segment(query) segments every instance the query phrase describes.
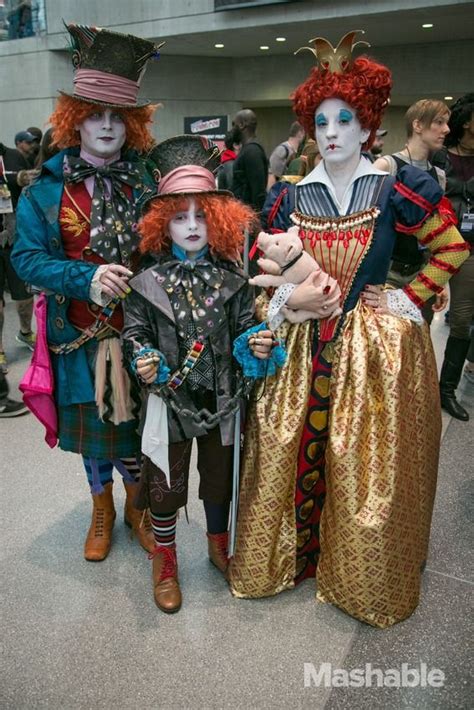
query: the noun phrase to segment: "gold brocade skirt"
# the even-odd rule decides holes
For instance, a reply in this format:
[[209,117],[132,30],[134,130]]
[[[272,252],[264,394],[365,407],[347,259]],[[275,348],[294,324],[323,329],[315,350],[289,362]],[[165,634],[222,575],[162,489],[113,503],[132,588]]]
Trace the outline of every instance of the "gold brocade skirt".
[[334,604],[356,618],[378,627],[387,627],[408,617],[418,605],[421,567],[426,559],[437,476],[441,422],[437,370],[428,325],[419,326],[407,320],[388,315],[378,315],[367,307],[358,306],[348,316],[336,350],[331,379],[331,396],[328,445],[326,452],[326,498],[321,521],[321,550],[317,574],[317,599]]
[[[321,520],[321,551],[317,574],[318,600],[333,603],[356,618],[378,627],[386,627],[409,616],[418,604],[421,565],[426,559],[437,472],[441,421],[436,365],[428,328],[390,315],[379,315],[359,304],[347,317],[335,348],[330,388],[329,438],[326,454],[326,497]],[[270,596],[294,585],[296,555],[295,490],[299,445],[306,415],[311,377],[311,325],[307,323],[289,327],[286,342],[288,361],[276,377],[259,386],[248,414],[243,461],[236,552],[230,568],[231,591],[237,597]]]
[[236,549],[229,568],[229,580],[232,593],[236,596],[252,598],[272,595],[293,586],[296,569],[296,550],[295,487],[300,441],[305,419],[311,381],[311,345],[312,323],[290,325],[286,322],[277,330],[277,335],[284,340],[288,355],[286,363],[277,375],[256,384],[247,415],[242,463]]

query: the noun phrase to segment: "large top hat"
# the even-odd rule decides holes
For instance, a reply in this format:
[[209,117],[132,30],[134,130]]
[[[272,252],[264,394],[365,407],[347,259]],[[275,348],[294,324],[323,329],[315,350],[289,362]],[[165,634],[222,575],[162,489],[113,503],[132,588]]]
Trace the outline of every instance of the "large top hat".
[[198,193],[232,195],[228,190],[217,190],[214,172],[220,165],[220,151],[218,146],[204,136],[186,135],[181,135],[166,140],[154,147],[148,156],[154,165],[155,178],[159,180],[158,194],[150,198],[147,202],[166,197],[184,195],[192,195]]
[[62,94],[90,102],[111,107],[137,108],[147,105],[149,101],[137,101],[138,92],[148,59],[159,57],[159,50],[162,44],[157,45],[148,40],[95,27],[75,24],[67,24],[66,28],[70,36],[72,51],[72,60],[74,68],[74,94],[61,91]]

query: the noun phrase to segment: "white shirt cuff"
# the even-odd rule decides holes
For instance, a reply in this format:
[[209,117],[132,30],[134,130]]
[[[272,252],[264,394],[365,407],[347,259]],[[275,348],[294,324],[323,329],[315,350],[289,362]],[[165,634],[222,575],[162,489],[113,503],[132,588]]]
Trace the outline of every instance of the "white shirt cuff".
[[399,317],[408,319],[420,325],[423,323],[423,317],[420,309],[416,306],[402,289],[386,290],[387,300],[387,307],[393,314]]
[[112,300],[110,296],[106,294],[102,293],[102,284],[99,280],[101,275],[108,267],[108,264],[99,266],[94,275],[90,286],[89,295],[90,300],[102,307],[106,306]]
[[285,320],[285,316],[280,311],[286,304],[291,295],[296,288],[296,284],[290,283],[284,283],[275,292],[269,304],[268,315],[268,322],[270,330],[274,331]]

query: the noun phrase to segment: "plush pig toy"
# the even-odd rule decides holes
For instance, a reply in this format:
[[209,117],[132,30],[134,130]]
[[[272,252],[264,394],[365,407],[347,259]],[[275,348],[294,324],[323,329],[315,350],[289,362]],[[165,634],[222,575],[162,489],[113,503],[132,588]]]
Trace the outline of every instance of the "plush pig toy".
[[[324,308],[324,317],[333,317],[338,315],[342,312],[339,304],[341,292],[336,280],[323,271],[313,257],[303,249],[303,245],[298,233],[298,227],[292,227],[286,233],[270,234],[261,231],[257,238],[257,247],[264,254],[257,262],[260,268],[265,272],[250,279],[249,284],[266,288],[273,287],[277,288],[285,284],[299,285],[313,274],[313,285],[320,288],[328,295],[327,304]],[[291,323],[300,323],[311,318],[321,317],[321,304],[317,303],[319,314],[315,311],[301,310],[293,310],[285,306],[280,309],[282,315]]]

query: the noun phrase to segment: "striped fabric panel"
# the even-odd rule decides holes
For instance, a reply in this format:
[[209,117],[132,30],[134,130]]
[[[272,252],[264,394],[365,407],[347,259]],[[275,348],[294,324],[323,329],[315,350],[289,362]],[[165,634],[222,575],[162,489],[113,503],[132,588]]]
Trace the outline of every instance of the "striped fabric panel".
[[373,205],[377,188],[382,177],[378,175],[368,175],[357,180],[354,186],[353,193],[348,211],[348,214],[350,214],[367,209]]
[[302,186],[297,186],[296,193],[296,198],[295,202],[297,210],[303,213],[318,216],[338,216],[338,211],[326,187],[320,183],[312,183]]
[[[296,193],[296,209],[304,214],[320,217],[333,216],[339,218],[340,214],[326,186],[321,183],[311,183],[306,185],[297,186]],[[376,192],[380,181],[384,177],[377,175],[367,175],[360,178],[354,183],[353,192],[349,208],[347,214],[352,214],[369,208],[374,205]]]

